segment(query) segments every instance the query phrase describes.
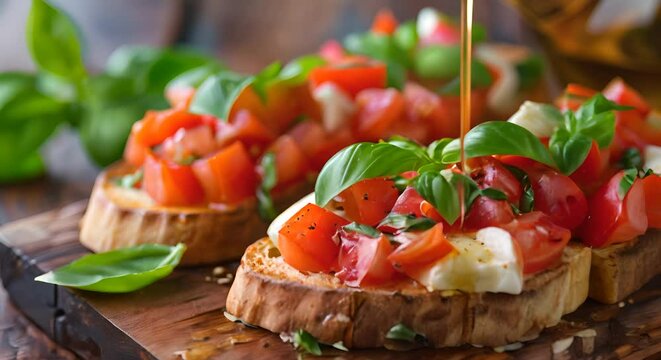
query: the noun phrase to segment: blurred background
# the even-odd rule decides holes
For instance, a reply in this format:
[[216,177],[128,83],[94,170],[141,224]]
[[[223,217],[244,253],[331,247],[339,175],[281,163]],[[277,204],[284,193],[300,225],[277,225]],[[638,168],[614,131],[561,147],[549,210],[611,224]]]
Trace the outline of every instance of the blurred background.
[[[340,39],[347,34],[368,29],[375,14],[380,8],[390,8],[400,21],[414,19],[421,8],[432,6],[452,16],[459,16],[460,0],[429,1],[415,0],[317,0],[313,1],[295,0],[266,1],[262,0],[122,0],[106,1],[74,0],[52,0],[53,4],[64,10],[78,27],[82,39],[85,64],[92,74],[103,69],[111,53],[122,45],[131,44],[192,47],[217,57],[231,69],[244,72],[254,72],[275,60],[286,61],[303,54],[317,51],[320,44],[329,39]],[[661,89],[661,29],[659,0],[475,0],[475,20],[486,27],[489,41],[523,44],[541,52],[547,65],[545,76],[551,95],[557,95],[567,82],[578,82],[599,89],[615,76],[622,76],[659,107]],[[40,150],[47,169],[47,178],[11,185],[0,185],[4,206],[0,206],[0,224],[25,214],[32,205],[56,205],[72,199],[86,197],[99,168],[90,161],[73,130],[66,126],[60,126]],[[25,25],[31,2],[24,0],[0,0],[0,71],[34,71],[35,67],[26,46]]]

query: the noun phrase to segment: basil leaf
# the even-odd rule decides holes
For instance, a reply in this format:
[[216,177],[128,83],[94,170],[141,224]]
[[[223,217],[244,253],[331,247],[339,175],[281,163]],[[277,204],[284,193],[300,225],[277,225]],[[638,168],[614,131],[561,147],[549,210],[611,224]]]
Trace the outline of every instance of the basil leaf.
[[414,215],[408,214],[403,214],[389,213],[381,222],[377,227],[379,228],[383,226],[392,228],[402,232],[422,230],[426,230],[434,226],[436,223],[435,221],[429,218],[425,217],[417,217]]
[[116,179],[115,179],[114,183],[118,186],[125,188],[133,188],[142,181],[144,173],[142,168],[134,173],[125,175]]
[[425,79],[451,79],[459,75],[460,65],[460,47],[457,45],[446,46],[442,45],[431,45],[418,50],[414,56],[413,63],[413,69],[416,75]]
[[374,59],[379,60],[385,63],[387,67],[387,86],[399,89],[403,88],[406,78],[406,70],[411,67],[411,62],[408,52],[398,44],[392,36],[368,32],[361,34],[351,34],[345,38],[344,43],[345,48],[351,53],[365,55]]
[[301,329],[294,333],[293,341],[295,348],[314,355],[318,356],[322,355],[322,351],[318,342],[311,334],[304,330]]
[[644,163],[640,152],[637,148],[631,147],[633,148],[628,148],[624,150],[621,158],[618,162],[619,167],[626,169],[634,168],[638,169],[642,169]]
[[[548,165],[554,165],[553,161],[546,148],[537,137],[521,126],[512,123],[501,121],[490,121],[476,126],[467,133],[464,140],[464,150],[467,158],[495,155],[517,155],[529,158]],[[459,162],[460,158],[459,149],[459,141],[455,140],[446,146],[443,152],[442,161],[445,163],[454,163]]]
[[549,145],[549,149],[554,160],[559,170],[563,173],[568,175],[574,172],[584,162],[588,155],[593,141],[588,137],[580,133],[576,133],[572,136],[565,128],[557,128],[550,139]]
[[[477,61],[473,61],[471,67],[471,86],[474,88],[485,88],[491,85],[493,78],[487,67],[482,63]],[[460,96],[460,77],[458,76],[438,90],[440,94],[445,95]]]
[[443,152],[445,148],[453,139],[449,138],[445,138],[433,141],[427,148],[427,153],[430,158],[438,162],[442,162],[442,158]]
[[[8,184],[39,177],[45,173],[45,166],[42,158],[38,151],[35,151],[20,158],[0,159],[0,184]],[[1,148],[8,143],[3,141],[5,136],[15,136],[14,132],[10,134],[9,133],[5,134],[0,130],[0,148]]]
[[157,244],[145,244],[101,253],[86,255],[66,265],[34,278],[38,281],[92,291],[110,293],[122,293],[134,291],[144,287],[170,274],[174,268],[179,262],[187,246],[180,244],[173,246],[169,246]]
[[343,341],[339,341],[330,345],[332,346],[332,347],[339,350],[344,351],[349,351],[349,350],[343,343]]
[[527,173],[517,167],[505,164],[505,167],[518,179],[522,186],[523,192],[519,205],[516,209],[521,213],[526,213],[532,211],[534,207],[534,192],[530,181]]
[[326,64],[326,60],[317,55],[307,55],[295,59],[286,64],[286,65],[280,72],[278,76],[278,80],[287,84],[288,85],[299,85],[305,83],[307,80],[308,74],[315,68],[322,66]]
[[394,145],[401,148],[409,150],[416,153],[420,158],[426,158],[431,160],[428,155],[425,147],[414,141],[401,136],[396,135],[388,139],[387,143]]
[[200,86],[192,100],[190,107],[190,111],[195,113],[212,115],[224,121],[229,121],[228,117],[234,103],[241,93],[254,81],[253,77],[246,76],[231,72],[222,72],[218,74],[210,77],[203,82]]
[[175,77],[166,85],[166,89],[179,88],[177,87],[190,88],[198,88],[202,83],[205,80],[211,76],[221,71],[221,66],[217,64],[207,64],[184,72]]
[[81,48],[76,27],[69,17],[60,10],[44,0],[33,0],[31,9],[28,16],[26,32],[27,46],[37,66],[43,70],[73,81],[78,82],[87,75],[83,64]]
[[275,154],[272,152],[266,152],[262,158],[260,163],[260,167],[262,171],[262,182],[258,189],[256,194],[258,202],[258,211],[262,219],[266,221],[271,221],[276,218],[277,213],[271,195],[271,191],[275,186],[277,182],[277,176],[275,160]]
[[602,94],[598,93],[591,98],[584,102],[579,109],[575,112],[576,118],[582,121],[586,121],[594,116],[602,113],[609,112],[615,110],[629,110],[633,107],[619,105],[609,100]]
[[618,196],[622,201],[633,185],[635,181],[638,177],[638,169],[628,169],[624,170],[624,174],[620,182],[618,189]]
[[416,179],[414,186],[416,190],[422,197],[433,205],[440,214],[449,224],[453,224],[459,218],[461,209],[460,207],[459,194],[454,185],[438,172],[423,172]]
[[[567,112],[565,115],[566,122],[575,122],[572,126],[567,128],[573,133],[579,133],[590,138],[595,140],[601,148],[607,147],[611,143],[614,136],[615,128],[615,115],[612,111],[608,111],[594,115],[588,118],[576,118],[571,112]],[[574,127],[572,132],[572,127]]]
[[396,146],[392,144],[381,142],[383,143],[358,143],[345,148],[334,155],[323,167],[318,177],[315,187],[315,200],[316,204],[323,207],[335,196],[350,186],[362,180],[378,177],[396,176],[406,171],[417,169],[430,161],[425,157],[421,157],[417,151]]
[[260,98],[262,102],[266,102],[266,87],[276,79],[280,73],[283,65],[279,62],[274,62],[267,66],[254,76],[251,85],[253,89],[257,94]]
[[544,68],[544,63],[542,57],[538,54],[533,54],[515,65],[515,69],[517,73],[519,81],[519,91],[524,91],[532,88],[538,84],[543,74]]
[[386,339],[396,340],[410,342],[424,342],[426,338],[422,335],[417,333],[403,324],[400,323],[395,325],[390,329],[386,335]]
[[506,194],[502,191],[498,189],[494,188],[485,188],[480,191],[480,195],[496,200],[508,200],[508,198]]
[[348,232],[353,232],[361,234],[368,236],[372,238],[378,238],[382,235],[378,230],[370,226],[361,224],[354,222],[350,223],[350,224],[343,226],[343,229]]
[[415,50],[417,46],[418,42],[418,36],[416,22],[414,21],[407,21],[398,26],[393,35],[394,40],[397,45],[401,48],[407,51],[411,52]]

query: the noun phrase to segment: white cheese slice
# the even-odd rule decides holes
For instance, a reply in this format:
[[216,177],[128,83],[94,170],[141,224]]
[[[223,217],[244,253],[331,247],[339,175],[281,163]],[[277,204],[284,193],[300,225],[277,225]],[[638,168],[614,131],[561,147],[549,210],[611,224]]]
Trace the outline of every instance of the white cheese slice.
[[661,174],[661,146],[649,145],[644,148],[644,152],[643,156],[645,161],[644,164],[644,169],[652,169],[653,172],[657,174]]
[[313,90],[313,97],[320,105],[322,112],[322,122],[326,131],[330,132],[334,132],[345,127],[351,116],[356,110],[356,106],[352,100],[345,92],[332,82],[325,82]]
[[465,235],[450,235],[448,238],[454,246],[456,251],[439,261],[426,271],[416,276],[416,280],[430,290],[459,290],[469,292],[497,292],[513,294],[521,293],[523,285],[522,263],[512,239],[509,233],[501,228],[489,227],[480,230],[476,233],[475,238]]
[[539,138],[549,137],[552,135],[562,118],[562,117],[559,111],[551,105],[538,103],[530,101],[525,101],[520,107],[518,111],[511,116],[508,120],[508,122],[514,123],[526,129]]
[[314,203],[315,199],[315,195],[313,191],[313,193],[307,195],[299,200],[275,218],[268,228],[267,231],[268,236],[276,247],[278,246],[278,240],[279,232],[286,222],[291,218],[301,209],[310,203]]
[[427,7],[419,11],[416,23],[416,27],[419,38],[425,38],[431,35],[436,29],[440,21],[440,17],[438,12],[433,8]]

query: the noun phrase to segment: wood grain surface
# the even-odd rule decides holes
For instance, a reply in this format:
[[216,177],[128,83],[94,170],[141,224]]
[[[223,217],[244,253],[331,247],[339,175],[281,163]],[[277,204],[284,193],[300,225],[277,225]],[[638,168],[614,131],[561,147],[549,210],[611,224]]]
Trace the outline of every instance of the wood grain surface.
[[[218,279],[223,279],[236,268],[236,264],[226,264],[222,275],[214,274],[214,267],[178,269],[169,277],[139,291],[127,294],[102,294],[75,290],[31,281],[35,275],[66,263],[88,252],[77,241],[77,227],[86,203],[81,201],[57,210],[0,226],[0,269],[5,287],[21,309],[52,338],[83,358],[138,359],[154,358],[165,359],[288,359],[297,357],[296,351],[274,334],[231,322],[223,316],[225,300],[230,284],[218,284]],[[429,359],[462,358],[498,359],[515,358],[560,358],[641,359],[661,354],[661,278],[657,277],[648,286],[620,304],[602,305],[589,301],[576,312],[565,317],[559,325],[546,331],[538,338],[528,342],[515,351],[497,352],[489,348],[466,347],[447,349],[420,349],[408,352],[392,351],[383,349],[346,352],[324,347],[324,354],[345,359],[408,359],[414,357]]]

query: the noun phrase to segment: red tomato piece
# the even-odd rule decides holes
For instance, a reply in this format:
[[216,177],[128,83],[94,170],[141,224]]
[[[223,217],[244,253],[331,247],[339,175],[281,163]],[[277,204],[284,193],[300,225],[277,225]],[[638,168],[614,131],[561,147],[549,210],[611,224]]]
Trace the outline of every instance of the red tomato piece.
[[372,238],[362,234],[341,230],[339,231],[341,245],[338,259],[340,271],[335,275],[346,284],[354,287],[370,285],[379,285],[390,282],[397,277],[397,273],[390,262],[388,260],[388,256],[393,252],[393,247],[387,237],[383,234],[377,238]]
[[275,140],[276,137],[272,130],[267,127],[255,116],[248,110],[243,109],[237,111],[232,118],[230,123],[220,123],[217,135],[217,143],[222,147],[237,141],[241,141],[246,147],[251,155],[256,156],[261,155],[266,147]]
[[377,34],[390,35],[394,33],[398,25],[398,22],[391,11],[387,9],[381,9],[375,17],[371,27],[371,31]]
[[187,129],[179,129],[173,136],[166,139],[163,143],[159,151],[162,158],[178,163],[180,163],[192,157],[201,157],[211,153],[217,148],[213,132],[211,128],[207,126],[198,126],[198,127]]
[[388,136],[391,125],[403,116],[405,104],[403,96],[395,89],[390,88],[388,89],[369,89],[362,91],[357,95],[356,100],[358,107],[355,126],[357,134],[360,140],[369,141],[377,141]]
[[204,190],[208,201],[213,203],[228,204],[235,204],[245,200],[254,196],[258,180],[254,164],[244,145],[239,142],[236,142],[231,145],[219,151],[214,155],[197,160],[193,163],[192,167]]
[[342,226],[347,225],[349,221],[325,209],[313,204],[308,204],[300,210],[284,224],[279,232],[278,241],[278,247],[286,263],[301,271],[318,272],[329,272],[338,269],[338,256],[341,247],[334,239],[335,235]]
[[147,155],[144,166],[144,172],[143,185],[144,189],[154,201],[160,205],[169,206],[176,206],[195,205],[204,202],[204,192],[199,182],[195,176],[190,166],[180,165],[159,159],[151,155]]
[[584,194],[575,182],[568,177],[552,169],[543,167],[536,167],[524,169],[528,175],[531,183],[534,194],[534,209],[541,211],[551,217],[556,224],[566,228],[572,230],[581,224],[587,215],[588,209],[587,199]]
[[189,108],[196,91],[195,87],[179,86],[179,87],[166,88],[165,96],[168,101],[173,108],[181,109],[185,110]]
[[503,165],[500,161],[493,157],[481,157],[477,158],[473,158],[468,161],[468,166],[471,172],[471,177],[478,185],[481,189],[492,188],[502,191],[507,195],[509,202],[518,206],[523,192],[521,184],[517,178],[506,168]]
[[324,129],[320,123],[312,120],[307,120],[298,124],[287,133],[289,134],[301,148],[303,152],[309,160],[313,171],[320,171],[324,164],[337,152],[347,146],[355,142],[350,129],[346,128],[333,133],[329,133]]
[[591,197],[589,201],[589,213],[587,218],[577,231],[578,236],[589,246],[596,247],[603,247],[613,243],[629,241],[638,236],[644,234],[648,226],[645,199],[645,191],[643,182],[637,178],[622,200],[619,194],[620,183],[624,175],[624,171],[620,171],[598,189]]
[[648,226],[651,228],[661,229],[661,176],[656,174],[652,174],[641,180],[644,186],[646,210],[648,221]]
[[390,211],[397,200],[399,193],[393,181],[381,178],[363,180],[351,186],[339,194],[338,198],[348,218],[358,223],[373,226],[377,225]]
[[[460,101],[459,96],[453,96],[447,95],[440,97],[441,114],[443,114],[442,120],[436,124],[436,132],[433,138],[454,137],[460,136]],[[484,121],[487,108],[487,99],[488,89],[474,89],[471,93],[471,128]]]
[[404,241],[395,251],[388,256],[388,259],[396,269],[410,276],[414,276],[434,263],[454,251],[454,247],[448,240],[444,234],[443,229],[443,224],[438,223],[433,227],[421,233],[408,233],[405,235],[400,235],[398,238]]
[[391,211],[392,213],[404,215],[412,215],[416,217],[422,217],[421,204],[424,200],[420,194],[412,187],[407,187],[397,199]]
[[277,179],[277,189],[281,189],[296,182],[303,180],[310,169],[309,163],[307,158],[299,146],[291,136],[285,135],[281,135],[272,146],[268,149],[275,154],[275,160]]
[[593,142],[587,157],[578,169],[569,176],[586,194],[590,194],[594,192],[600,184],[605,170],[608,165],[610,152],[608,148],[600,149],[595,140]]
[[597,94],[597,91],[574,83],[569,83],[566,88],[562,96],[556,100],[556,104],[562,112],[569,110],[575,111],[582,105],[584,101],[593,96]]
[[346,53],[342,45],[336,40],[329,40],[324,42],[321,47],[319,51],[319,55],[325,60],[331,63],[336,63],[341,61],[345,57]]
[[463,225],[463,229],[469,232],[473,232],[486,227],[494,226],[498,226],[509,223],[515,218],[510,204],[504,200],[496,200],[483,196],[478,196],[473,202],[464,219]]
[[564,249],[571,237],[571,232],[567,229],[556,225],[549,216],[537,211],[524,214],[511,222],[502,226],[502,228],[508,231],[519,246],[522,253],[524,265],[523,270],[524,274],[530,274],[538,272],[548,268],[560,262]]
[[328,82],[332,82],[345,91],[353,97],[363,90],[373,88],[384,88],[386,85],[386,68],[385,64],[379,63],[355,63],[351,64],[344,64],[330,65],[313,69],[309,75],[309,81],[313,87],[317,87],[322,84]]
[[634,121],[637,119],[645,119],[651,110],[650,106],[639,93],[626,84],[621,78],[616,78],[609,83],[603,91],[603,95],[608,99],[620,105],[622,105],[634,107],[634,109],[625,111],[619,111],[616,113],[619,120],[628,123],[630,119]]

